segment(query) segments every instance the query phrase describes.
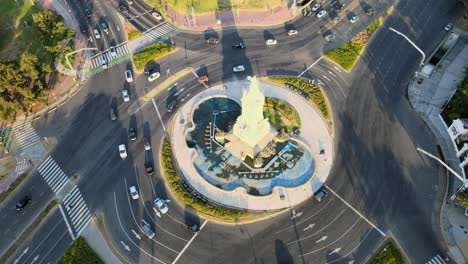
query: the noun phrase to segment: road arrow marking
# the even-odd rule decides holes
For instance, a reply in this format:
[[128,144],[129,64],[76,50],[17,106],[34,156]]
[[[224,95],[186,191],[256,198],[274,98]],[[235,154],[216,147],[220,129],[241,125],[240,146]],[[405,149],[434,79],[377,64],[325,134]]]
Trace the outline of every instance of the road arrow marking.
[[155,207],[153,207],[153,209],[158,217],[161,218],[161,214],[157,211]]
[[303,231],[305,231],[314,227],[316,225],[314,224],[310,224],[310,225],[303,229]]
[[318,243],[322,241],[324,241],[329,237],[327,236],[323,236],[323,237],[316,241],[316,243]]
[[327,255],[329,255],[329,256],[333,254],[338,253],[341,249],[342,248],[337,248],[335,249]]
[[141,240],[141,236],[136,232],[132,229],[131,230],[133,234],[134,234],[137,239]]
[[124,247],[125,249],[126,250],[130,252],[130,249],[128,245],[126,245],[122,240],[121,243]]
[[28,252],[29,247],[25,249],[18,258],[15,259],[14,264],[17,264],[22,257]]
[[35,257],[34,257],[32,262],[31,263],[31,264],[35,263],[38,259],[40,255],[39,254]]
[[302,212],[296,213],[294,209],[292,212],[293,216],[292,215],[291,220],[297,217],[299,217],[304,213]]

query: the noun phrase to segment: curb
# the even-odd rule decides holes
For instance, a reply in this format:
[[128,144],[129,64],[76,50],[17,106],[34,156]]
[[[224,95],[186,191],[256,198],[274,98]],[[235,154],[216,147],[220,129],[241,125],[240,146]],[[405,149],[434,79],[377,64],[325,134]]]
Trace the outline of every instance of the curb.
[[147,102],[157,95],[158,95],[160,91],[166,88],[171,83],[185,75],[193,71],[193,67],[189,67],[187,68],[182,70],[173,75],[161,83],[150,91],[145,95],[143,97],[143,102]]
[[[125,263],[130,263],[128,264],[132,263],[125,258],[125,257],[121,255],[119,250],[115,247],[111,240],[109,235],[104,217],[103,213],[102,215],[92,217],[94,223],[101,234],[103,238],[104,241],[106,242],[110,249],[119,260],[121,260],[123,259]],[[98,222],[95,218],[101,218],[102,220],[102,228],[105,230],[101,230],[100,226]]]

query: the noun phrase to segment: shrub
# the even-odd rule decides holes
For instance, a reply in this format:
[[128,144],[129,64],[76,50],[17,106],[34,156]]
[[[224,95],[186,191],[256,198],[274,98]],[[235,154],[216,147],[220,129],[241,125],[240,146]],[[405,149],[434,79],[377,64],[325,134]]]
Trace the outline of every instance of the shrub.
[[133,61],[136,69],[142,71],[147,64],[164,56],[176,49],[174,47],[167,44],[161,42],[157,42],[134,54],[133,57]]
[[104,263],[88,244],[83,237],[78,237],[72,244],[58,262],[60,264],[79,264],[83,263],[92,264],[99,264]]
[[370,263],[371,264],[405,264],[406,262],[401,252],[398,248],[393,242],[389,242],[375,257]]

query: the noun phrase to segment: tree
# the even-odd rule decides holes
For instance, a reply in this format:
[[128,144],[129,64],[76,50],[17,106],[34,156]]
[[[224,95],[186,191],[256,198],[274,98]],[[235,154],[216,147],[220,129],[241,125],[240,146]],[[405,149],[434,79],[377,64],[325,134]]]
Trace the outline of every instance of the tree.
[[465,191],[458,192],[456,196],[456,197],[459,202],[461,207],[468,208],[468,190],[463,190]]
[[39,77],[38,62],[39,60],[37,56],[28,52],[26,52],[22,54],[20,61],[20,69],[23,73],[24,75],[29,77],[31,82],[35,80]]

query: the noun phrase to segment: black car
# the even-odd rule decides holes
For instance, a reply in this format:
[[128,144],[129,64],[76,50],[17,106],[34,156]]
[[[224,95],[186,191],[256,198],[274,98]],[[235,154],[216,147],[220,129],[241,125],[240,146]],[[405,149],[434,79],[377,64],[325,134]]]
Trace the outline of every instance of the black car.
[[245,47],[246,46],[242,43],[239,43],[232,45],[232,48],[239,49],[244,49]]
[[333,4],[332,3],[332,7],[335,11],[339,11],[343,8],[344,4],[342,4],[338,2],[337,2]]
[[186,228],[187,228],[192,231],[195,232],[200,232],[200,230],[197,224],[192,224],[188,223],[190,224],[186,224]]
[[144,73],[147,75],[149,75],[156,69],[152,66],[154,65],[147,65],[144,70]]
[[122,4],[118,6],[120,7],[119,8],[122,13],[128,13],[129,9],[128,11],[128,7]]
[[147,172],[150,177],[154,172],[154,169],[151,163],[147,162],[145,164],[146,173]]
[[129,136],[130,140],[134,141],[135,139],[136,141],[137,136],[135,128],[131,127],[129,129]]
[[25,207],[29,202],[31,199],[30,197],[26,196],[25,196],[16,203],[16,210],[19,211],[25,208]]
[[86,7],[85,12],[86,16],[89,18],[93,17],[92,16],[92,12],[87,8]]

